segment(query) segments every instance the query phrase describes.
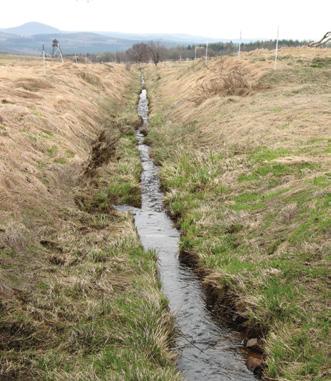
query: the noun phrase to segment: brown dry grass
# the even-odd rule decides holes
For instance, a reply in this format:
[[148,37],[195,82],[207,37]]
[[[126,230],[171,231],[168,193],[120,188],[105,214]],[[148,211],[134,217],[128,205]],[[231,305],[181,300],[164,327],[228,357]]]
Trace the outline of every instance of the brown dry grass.
[[[241,60],[235,57],[213,59],[206,65],[204,61],[177,63],[164,63],[157,69],[150,67],[146,68],[152,106],[151,126],[149,139],[153,146],[155,158],[162,165],[161,176],[164,186],[167,190],[166,199],[170,212],[177,218],[183,232],[182,245],[183,249],[199,255],[202,266],[211,268],[213,281],[221,289],[230,287],[237,295],[237,310],[248,326],[268,333],[263,339],[267,354],[268,376],[284,380],[326,380],[329,373],[327,338],[328,334],[327,311],[329,280],[327,272],[331,244],[330,229],[330,196],[331,86],[330,49],[297,48],[280,50],[277,71],[273,70],[273,52],[263,50],[242,54]],[[241,74],[234,90],[223,80],[233,72]]]
[[[46,76],[40,61],[5,56],[0,67],[0,144],[1,148],[0,167],[0,208],[2,236],[1,240],[13,250],[24,251],[39,237],[47,236],[51,225],[56,231],[61,208],[74,206],[72,190],[77,184],[83,165],[87,160],[92,142],[104,127],[105,115],[110,112],[104,106],[115,107],[123,98],[124,90],[132,79],[130,75],[122,66],[92,65],[83,65],[47,63]],[[82,73],[88,73],[89,77],[97,78],[96,85],[86,80]],[[22,263],[32,261],[29,256],[22,255]],[[104,88],[100,90],[99,81],[104,84]],[[7,283],[12,283],[7,273]],[[19,282],[25,284],[24,276]],[[14,278],[20,278],[20,274],[15,274]],[[49,227],[44,226],[47,219]]]
[[58,184],[72,182],[79,173],[80,165],[87,160],[91,143],[102,129],[102,115],[99,111],[106,98],[118,103],[121,99],[121,95],[131,78],[122,66],[64,64],[48,63],[46,77],[39,61],[29,61],[23,64],[15,62],[5,66],[0,66],[0,122],[1,167],[0,172],[0,195],[2,214],[18,211],[23,207],[36,208],[46,204],[56,203],[63,195]]
[[96,65],[47,63],[46,76],[38,60],[0,56],[0,312],[0,378],[8,380],[102,380],[109,379],[178,380],[168,348],[171,322],[158,288],[154,254],[143,252],[130,217],[121,215],[112,210],[112,203],[128,199],[138,202],[140,197],[139,181],[140,165],[134,137],[134,125],[137,121],[136,106],[137,74],[127,71],[123,65]]
[[[321,88],[318,92],[309,81],[310,72],[296,74],[288,71],[293,68],[303,66],[305,62],[308,66],[313,58],[320,57],[327,58],[330,54],[328,50],[304,49],[281,49],[279,59],[278,70],[273,73],[273,57],[269,50],[264,50],[243,54],[242,59],[231,57],[212,60],[207,67],[202,60],[195,63],[172,64],[166,63],[161,66],[160,74],[162,78],[158,81],[160,97],[153,98],[153,103],[156,107],[159,101],[174,106],[171,113],[171,119],[189,123],[197,121],[201,134],[202,144],[206,143],[216,146],[230,147],[234,145],[239,146],[245,149],[263,144],[268,146],[277,147],[278,142],[288,145],[297,145],[299,138],[301,142],[328,134],[330,126],[329,99],[330,76],[323,72],[318,82]],[[251,96],[244,97],[233,95],[227,96],[226,92],[212,93],[206,92],[196,108],[192,103],[201,92],[201,84],[208,84],[214,82],[215,76],[220,71],[226,74],[238,69],[245,73],[245,81],[252,90]],[[268,81],[264,80],[264,75],[268,75]],[[277,82],[277,86],[273,86],[273,81]],[[271,125],[275,128],[265,128]]]

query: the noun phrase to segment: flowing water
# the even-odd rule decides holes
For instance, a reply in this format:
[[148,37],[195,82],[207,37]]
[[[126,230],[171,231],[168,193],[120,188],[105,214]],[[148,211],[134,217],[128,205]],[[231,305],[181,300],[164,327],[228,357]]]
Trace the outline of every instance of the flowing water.
[[[206,306],[205,296],[199,280],[195,273],[189,267],[179,262],[179,243],[180,233],[175,227],[163,208],[163,195],[160,189],[158,167],[154,165],[149,153],[149,148],[144,142],[144,135],[138,130],[136,134],[143,171],[141,179],[142,197],[142,209],[119,207],[120,210],[131,210],[134,215],[136,227],[143,247],[147,250],[154,250],[157,254],[159,271],[162,289],[169,302],[170,310],[174,317],[177,332],[175,349],[178,355],[177,365],[185,380],[193,381],[197,380],[216,381],[247,381],[255,379],[254,375],[246,368],[245,362],[240,350],[241,345],[239,337],[226,327],[221,327],[214,321]],[[143,128],[147,128],[148,120],[148,104],[147,93],[144,88],[140,95],[138,113],[143,121]]]

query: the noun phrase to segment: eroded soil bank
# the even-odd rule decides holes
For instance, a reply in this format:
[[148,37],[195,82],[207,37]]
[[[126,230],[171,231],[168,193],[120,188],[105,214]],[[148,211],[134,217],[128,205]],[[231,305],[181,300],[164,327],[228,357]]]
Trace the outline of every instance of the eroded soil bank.
[[278,71],[273,71],[272,56],[269,51],[258,51],[245,54],[239,60],[233,57],[211,60],[206,67],[203,61],[161,64],[157,68],[146,66],[147,87],[152,101],[151,106],[150,131],[146,141],[152,146],[152,157],[160,167],[161,184],[165,192],[165,204],[181,232],[180,246],[183,257],[196,268],[207,288],[213,310],[217,316],[227,316],[247,334],[246,346],[263,349],[266,359],[263,378],[290,380],[327,380],[330,375],[328,344],[329,321],[328,317],[329,283],[328,267],[331,242],[330,197],[330,93],[330,56],[328,50],[310,49],[282,49]]

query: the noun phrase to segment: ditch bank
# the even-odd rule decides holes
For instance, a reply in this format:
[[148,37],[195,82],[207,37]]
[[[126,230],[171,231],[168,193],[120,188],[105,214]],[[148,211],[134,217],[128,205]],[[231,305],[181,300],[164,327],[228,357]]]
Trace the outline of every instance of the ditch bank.
[[[120,206],[116,209],[123,211],[129,211],[133,213],[139,237],[145,250],[152,250],[156,252],[158,260],[158,268],[162,290],[169,302],[170,311],[174,317],[176,334],[175,343],[175,350],[177,354],[177,366],[186,380],[199,380],[204,379],[215,380],[252,380],[256,377],[247,369],[243,352],[242,337],[228,325],[218,323],[210,309],[210,303],[212,299],[212,289],[203,286],[197,272],[191,267],[193,261],[188,265],[179,249],[180,232],[176,229],[166,212],[163,205],[163,199],[158,172],[158,168],[150,157],[150,147],[146,145],[144,136],[147,132],[148,126],[148,103],[147,92],[142,81],[142,91],[139,98],[138,113],[142,121],[142,126],[135,132],[143,171],[141,177],[141,192],[142,203],[139,209],[126,206]],[[249,366],[257,372],[261,367],[261,362],[256,356],[255,363],[259,362],[259,366]],[[247,358],[252,363],[254,358]],[[192,257],[186,256],[186,260]]]
[[[322,84],[328,69],[312,68],[308,56],[305,62],[296,61],[303,50],[287,50],[282,53],[288,67],[276,73],[270,70],[263,79],[263,83],[272,85],[268,91],[254,93],[246,97],[217,95],[211,96],[198,106],[193,101],[200,90],[201,82],[212,81],[215,66],[221,67],[225,58],[209,62],[207,68],[202,62],[174,64],[161,64],[157,68],[146,66],[145,71],[148,76],[148,89],[152,99],[148,140],[151,144],[152,157],[160,167],[160,178],[165,196],[164,203],[167,210],[174,216],[181,232],[181,249],[199,257],[199,266],[212,271],[203,278],[217,288],[216,296],[225,294],[236,305],[244,329],[262,327],[265,334],[262,341],[266,356],[266,366],[262,374],[271,379],[296,379],[327,378],[329,374],[327,331],[329,327],[327,318],[328,286],[329,281],[326,263],[330,249],[330,179],[328,172],[326,119],[317,124],[312,121],[317,121],[327,108],[327,88]],[[254,73],[261,72],[261,52],[252,52],[240,60],[245,65],[250,65]],[[235,58],[228,57],[225,62],[232,68],[237,62]],[[298,124],[286,124],[290,115],[294,115]],[[314,115],[313,119],[305,119],[307,108]],[[317,52],[310,52],[310,57],[316,56]],[[308,134],[302,134],[303,127]],[[241,322],[239,317],[234,321]]]
[[[120,379],[141,380],[179,380],[169,348],[169,337],[172,331],[171,320],[156,278],[155,256],[142,250],[131,218],[121,215],[112,209],[112,204],[119,201],[140,205],[140,163],[136,146],[133,126],[136,119],[135,97],[131,86],[121,92],[119,102],[105,96],[104,107],[96,107],[97,102],[89,104],[95,118],[91,118],[89,127],[83,122],[75,124],[73,147],[78,156],[79,148],[85,150],[79,161],[71,156],[55,161],[65,144],[51,150],[52,156],[34,170],[36,175],[51,180],[56,168],[61,168],[61,175],[56,182],[47,181],[49,191],[48,202],[31,187],[34,179],[31,175],[23,188],[17,187],[13,195],[32,200],[26,209],[17,202],[18,210],[24,218],[20,219],[17,212],[7,224],[4,220],[4,203],[1,204],[0,243],[0,338],[0,380],[73,380],[116,380]],[[48,157],[46,142],[57,142],[58,132],[52,133],[44,126],[45,135],[40,140]],[[52,120],[53,114],[48,111],[43,119],[45,124]],[[75,106],[75,114],[83,115],[79,101]],[[19,156],[20,164],[28,166],[27,162]],[[19,170],[11,174],[18,177]],[[87,133],[81,137],[79,130]],[[14,204],[7,203],[11,210]],[[88,90],[86,98],[90,99]]]

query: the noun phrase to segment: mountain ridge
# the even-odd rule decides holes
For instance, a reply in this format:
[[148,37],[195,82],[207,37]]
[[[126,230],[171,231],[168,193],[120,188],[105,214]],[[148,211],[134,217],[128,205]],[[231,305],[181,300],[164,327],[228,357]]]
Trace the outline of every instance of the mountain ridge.
[[45,34],[53,34],[57,33],[62,34],[85,33],[93,33],[109,37],[115,37],[127,40],[136,40],[143,41],[156,40],[182,42],[188,43],[197,42],[203,43],[204,42],[213,42],[220,41],[220,39],[210,37],[193,35],[182,33],[129,33],[125,32],[103,31],[65,31],[49,25],[40,22],[32,21],[33,22],[28,22],[18,26],[9,28],[0,28],[1,32],[23,36],[31,36]]
[[[92,54],[106,52],[124,51],[131,47],[135,43],[152,41],[158,41],[168,47],[173,47],[179,45],[184,45],[201,44],[217,42],[226,42],[230,40],[213,38],[177,33],[170,34],[160,33],[135,33],[82,31],[74,32],[62,31],[52,26],[37,22],[29,22],[16,27],[0,29],[0,52],[5,53],[30,54],[35,55],[40,54],[43,44],[48,52],[51,50],[52,39],[58,39],[65,54],[69,54],[80,53],[84,54],[88,53]],[[234,42],[238,42],[238,40],[232,40]]]
[[32,36],[38,34],[39,34],[62,33],[59,29],[49,25],[43,23],[32,21],[33,22],[28,22],[18,26],[9,28],[1,29],[1,31],[7,33],[22,36]]

